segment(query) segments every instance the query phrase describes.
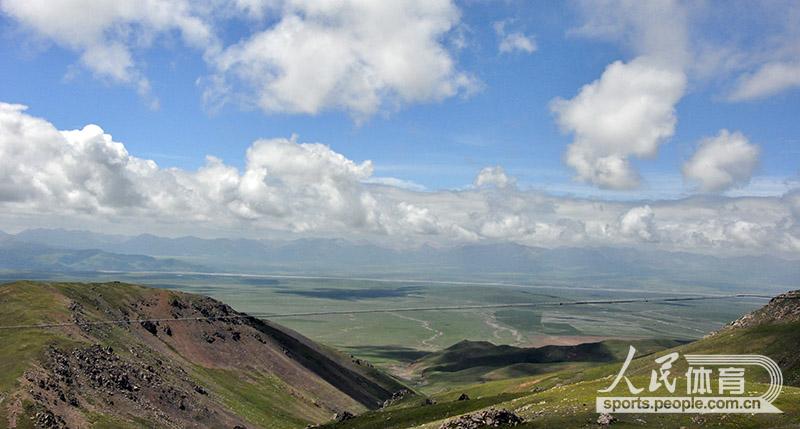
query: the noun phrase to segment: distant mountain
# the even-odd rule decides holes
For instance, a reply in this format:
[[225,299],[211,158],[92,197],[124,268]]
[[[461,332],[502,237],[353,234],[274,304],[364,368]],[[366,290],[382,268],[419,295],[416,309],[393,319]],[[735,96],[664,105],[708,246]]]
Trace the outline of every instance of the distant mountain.
[[[357,413],[376,408],[405,387],[363,361],[336,352],[277,324],[238,313],[223,303],[202,296],[117,283],[95,284],[20,282],[0,285],[0,326],[47,324],[61,324],[50,328],[21,327],[4,330],[0,355],[0,427],[82,428],[87,427],[126,428],[301,428],[330,420],[335,413]],[[97,323],[117,319],[120,323]]]
[[800,263],[775,257],[758,256],[720,257],[682,252],[611,247],[562,248],[539,248],[510,243],[478,243],[442,248],[427,246],[411,249],[396,249],[338,239],[258,240],[250,239],[203,239],[195,237],[166,238],[147,234],[135,236],[111,235],[53,229],[35,229],[21,232],[13,237],[18,241],[68,249],[97,250],[118,254],[144,255],[162,258],[172,258],[203,266],[215,271],[258,273],[281,272],[326,275],[366,275],[403,278],[531,280],[547,283],[552,281],[637,288],[646,283],[654,287],[668,286],[673,289],[700,286],[730,290],[738,289],[778,291],[797,287],[800,282]]
[[94,249],[74,249],[56,248],[34,243],[22,242],[8,236],[0,239],[0,269],[6,270],[29,271],[124,271],[128,272],[139,271],[200,271],[205,270],[202,266],[170,258],[157,258],[150,256],[112,253]]

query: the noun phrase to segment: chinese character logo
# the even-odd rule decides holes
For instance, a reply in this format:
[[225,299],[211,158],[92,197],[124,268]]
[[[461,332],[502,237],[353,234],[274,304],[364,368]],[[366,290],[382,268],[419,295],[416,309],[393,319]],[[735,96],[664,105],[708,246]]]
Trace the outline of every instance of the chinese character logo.
[[[683,355],[687,365],[686,371],[678,374],[675,367],[681,357],[679,353],[673,352],[653,359],[657,367],[650,371],[648,383],[641,379],[639,387],[627,376],[637,350],[630,345],[626,359],[608,387],[597,391],[604,394],[612,393],[624,382],[620,390],[627,390],[628,396],[602,396],[597,398],[597,411],[601,413],[616,412],[649,413],[782,413],[771,403],[776,400],[782,388],[782,374],[777,364],[769,358],[761,355]],[[745,396],[748,370],[766,371],[770,380],[767,390],[761,396]],[[685,395],[679,387],[679,379],[685,387]],[[668,394],[672,396],[640,396],[646,394],[651,395]]]

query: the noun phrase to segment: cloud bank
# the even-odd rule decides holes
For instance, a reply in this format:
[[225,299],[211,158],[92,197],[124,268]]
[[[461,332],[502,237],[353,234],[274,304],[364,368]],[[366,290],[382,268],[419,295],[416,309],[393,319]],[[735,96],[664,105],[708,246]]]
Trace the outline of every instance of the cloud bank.
[[[0,205],[5,223],[23,227],[32,219],[59,222],[67,218],[91,222],[91,226],[135,225],[141,233],[159,227],[175,234],[225,231],[229,235],[266,238],[278,232],[370,240],[398,245],[451,244],[480,241],[510,241],[533,246],[592,246],[607,245],[650,246],[672,250],[800,254],[800,198],[797,189],[781,197],[752,198],[698,197],[675,201],[623,202],[558,197],[509,185],[515,180],[498,167],[489,167],[476,174],[476,186],[457,191],[419,191],[396,185],[403,182],[374,177],[371,161],[356,162],[320,143],[302,143],[295,137],[256,140],[247,150],[243,170],[210,156],[204,166],[194,171],[159,167],[154,161],[136,157],[97,125],[88,125],[78,130],[59,130],[46,120],[28,114],[24,106],[2,103],[0,107]],[[727,140],[739,138],[734,134],[721,134]]]

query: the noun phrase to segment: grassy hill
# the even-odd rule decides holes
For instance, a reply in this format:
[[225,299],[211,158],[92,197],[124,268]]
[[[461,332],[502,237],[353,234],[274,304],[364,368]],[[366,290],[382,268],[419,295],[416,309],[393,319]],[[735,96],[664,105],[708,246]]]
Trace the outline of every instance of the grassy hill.
[[[300,428],[329,420],[338,411],[358,413],[376,408],[403,386],[363,361],[337,353],[279,325],[243,315],[208,297],[118,283],[93,284],[17,282],[0,285],[0,327],[19,326],[14,329],[0,329],[0,427],[89,427],[112,428],[139,427],[239,427]],[[26,327],[35,324],[47,324],[51,327]]]
[[[524,428],[598,428],[595,401],[598,389],[606,388],[620,367],[618,363],[576,366],[535,375],[466,385],[433,395],[433,405],[425,405],[419,402],[366,413],[352,420],[324,426],[329,429],[406,428],[437,429],[444,422],[457,416],[492,407],[509,409],[525,419]],[[800,312],[800,290],[774,298],[763,308],[745,316],[706,338],[649,355],[638,354],[626,373],[636,386],[648,386],[650,371],[659,367],[653,361],[655,357],[675,351],[681,354],[762,354],[774,359],[782,369],[785,386],[775,405],[785,413],[772,415],[726,414],[691,415],[687,414],[619,414],[613,427],[626,428],[656,427],[661,428],[698,427],[749,428],[800,428]],[[758,391],[765,388],[766,374],[747,372],[748,389]],[[685,361],[681,358],[673,368],[674,374],[681,374],[686,371]],[[470,400],[458,401],[461,394],[469,396]]]
[[464,340],[440,351],[430,353],[411,363],[406,371],[419,389],[428,393],[437,393],[443,390],[477,383],[550,373],[567,369],[575,370],[605,363],[624,360],[629,344],[633,345],[643,354],[649,354],[680,345],[686,341],[661,339],[627,341],[612,340],[574,345],[554,345],[525,348],[506,345],[496,345],[490,342]]

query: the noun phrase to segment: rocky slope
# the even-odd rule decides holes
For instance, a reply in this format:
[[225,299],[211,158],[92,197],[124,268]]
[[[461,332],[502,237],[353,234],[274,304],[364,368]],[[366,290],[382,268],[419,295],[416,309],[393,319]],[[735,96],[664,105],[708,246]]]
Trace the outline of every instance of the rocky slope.
[[777,296],[771,299],[767,305],[732,322],[728,325],[727,329],[748,328],[764,324],[775,323],[791,323],[800,321],[800,290],[795,290]]
[[273,323],[246,316],[211,298],[117,283],[101,284],[76,284],[19,282],[0,286],[0,326],[18,325],[13,329],[0,329],[0,427],[187,427],[244,428],[261,427],[292,428],[327,421],[336,413],[373,410],[404,387],[362,361],[357,361],[315,343],[297,333]]

